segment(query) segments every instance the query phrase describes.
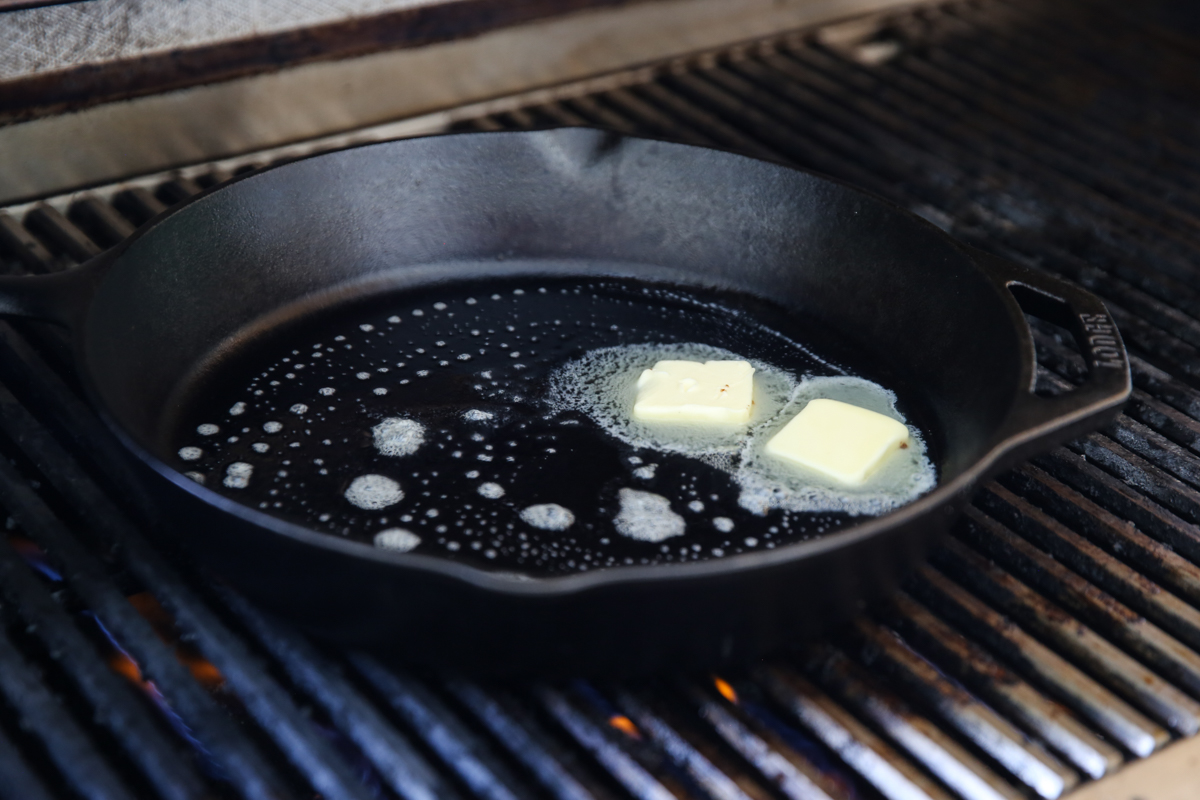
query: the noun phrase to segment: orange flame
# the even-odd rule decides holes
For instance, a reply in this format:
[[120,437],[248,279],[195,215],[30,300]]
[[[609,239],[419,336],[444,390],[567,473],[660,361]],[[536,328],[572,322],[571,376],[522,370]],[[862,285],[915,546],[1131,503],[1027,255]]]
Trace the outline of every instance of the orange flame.
[[212,690],[219,688],[224,682],[224,678],[215,665],[203,658],[180,652],[177,656],[189,669],[193,677],[207,689]]
[[110,667],[116,672],[132,682],[140,685],[143,681],[140,669],[134,661],[123,653],[117,652],[110,656],[109,661]]
[[630,737],[637,739],[641,738],[640,732],[635,724],[627,717],[623,715],[614,715],[608,719],[610,725]]
[[727,700],[732,703],[738,703],[738,696],[734,688],[726,681],[719,677],[714,676],[713,679],[714,684],[719,693]]
[[172,615],[162,607],[157,598],[148,592],[141,592],[127,598],[141,616],[147,620],[161,639],[175,649],[177,659],[189,669],[194,679],[209,690],[219,688],[224,682],[224,678],[216,667],[193,648],[181,642]]

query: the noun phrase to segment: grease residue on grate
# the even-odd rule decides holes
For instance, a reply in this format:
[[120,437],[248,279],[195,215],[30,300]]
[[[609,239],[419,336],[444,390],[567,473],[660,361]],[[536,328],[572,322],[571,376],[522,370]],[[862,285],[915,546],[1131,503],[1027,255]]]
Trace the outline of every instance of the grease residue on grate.
[[[455,285],[352,304],[309,318],[225,365],[208,384],[173,442],[178,466],[194,479],[247,505],[320,531],[397,551],[438,555],[508,572],[549,575],[628,565],[702,560],[801,540],[851,524],[855,513],[881,513],[932,487],[932,465],[907,487],[908,494],[845,499],[796,494],[778,472],[759,467],[762,435],[747,436],[745,431],[675,433],[670,442],[622,422],[619,411],[628,382],[661,357],[739,357],[756,364],[756,409],[750,428],[760,434],[779,428],[782,415],[818,387],[869,400],[874,409],[901,417],[895,396],[817,354],[810,331],[763,301],[617,280],[513,280]],[[924,457],[923,444],[907,458],[915,465]]]

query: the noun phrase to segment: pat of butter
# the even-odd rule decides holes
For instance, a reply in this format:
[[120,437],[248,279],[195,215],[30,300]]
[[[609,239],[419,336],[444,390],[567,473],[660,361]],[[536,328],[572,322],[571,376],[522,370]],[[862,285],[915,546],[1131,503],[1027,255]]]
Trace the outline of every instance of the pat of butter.
[[765,445],[765,453],[818,472],[846,486],[860,486],[895,452],[909,445],[909,430],[901,422],[879,413],[835,400],[817,399],[811,401]]
[[642,373],[637,384],[637,396],[633,411],[634,419],[645,421],[664,421],[686,423],[744,423],[750,420],[753,397],[753,367],[746,361],[661,361]]

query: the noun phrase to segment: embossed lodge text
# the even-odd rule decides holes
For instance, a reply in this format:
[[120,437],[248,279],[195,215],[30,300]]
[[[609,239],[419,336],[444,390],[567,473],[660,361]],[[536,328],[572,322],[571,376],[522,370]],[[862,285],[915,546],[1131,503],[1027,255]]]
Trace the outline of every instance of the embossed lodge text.
[[1097,367],[1124,368],[1121,350],[1117,345],[1116,328],[1106,314],[1080,314],[1081,321],[1087,334],[1087,341],[1092,357],[1093,364]]

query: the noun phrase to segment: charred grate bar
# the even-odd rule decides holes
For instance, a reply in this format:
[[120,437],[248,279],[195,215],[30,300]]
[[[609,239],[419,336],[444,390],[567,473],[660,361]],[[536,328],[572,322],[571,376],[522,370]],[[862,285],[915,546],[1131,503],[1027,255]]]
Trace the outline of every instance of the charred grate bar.
[[[110,436],[78,396],[61,334],[45,325],[0,323],[0,504],[11,519],[0,549],[0,797],[23,798],[801,798],[913,800],[1055,798],[1200,730],[1200,262],[1196,92],[1200,46],[1102,5],[985,1],[941,4],[844,26],[791,34],[445,115],[440,127],[467,131],[586,124],[737,150],[822,171],[866,187],[916,212],[969,243],[1076,281],[1104,297],[1130,346],[1137,390],[1115,424],[1021,466],[986,486],[945,545],[893,601],[824,640],[742,671],[617,684],[580,681],[494,685],[390,668],[363,654],[333,651],[274,621],[145,537],[157,525]],[[0,257],[10,273],[67,270],[127,236],[153,214],[229,176],[302,151],[291,148],[0,211]],[[1044,392],[1068,390],[1084,367],[1069,338],[1034,320]]]

